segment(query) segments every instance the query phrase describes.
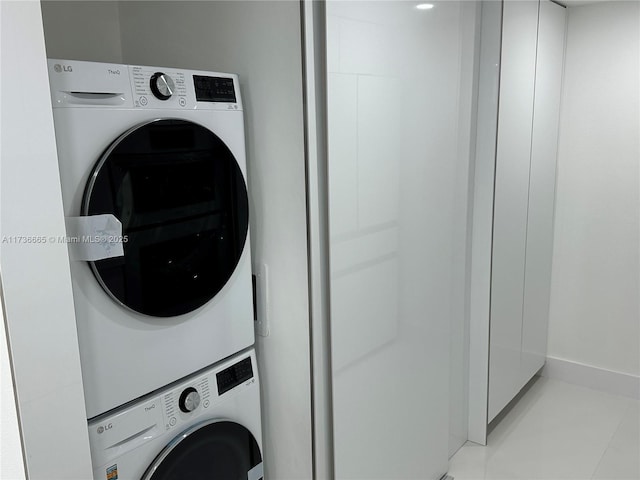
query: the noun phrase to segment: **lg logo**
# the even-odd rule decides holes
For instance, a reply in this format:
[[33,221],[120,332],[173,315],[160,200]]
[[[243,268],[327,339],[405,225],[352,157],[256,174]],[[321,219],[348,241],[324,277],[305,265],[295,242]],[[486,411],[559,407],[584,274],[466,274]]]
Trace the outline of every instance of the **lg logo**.
[[67,65],[54,64],[54,71],[58,73],[67,72],[71,72],[73,71],[71,66]]
[[110,430],[113,427],[111,423],[108,424],[104,426],[99,426],[97,429],[97,433],[100,434],[104,433],[106,430]]

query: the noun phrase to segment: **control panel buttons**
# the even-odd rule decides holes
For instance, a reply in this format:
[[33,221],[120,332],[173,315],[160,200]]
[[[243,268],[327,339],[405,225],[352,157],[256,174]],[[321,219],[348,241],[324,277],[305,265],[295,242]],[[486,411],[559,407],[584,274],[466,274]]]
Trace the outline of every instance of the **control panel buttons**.
[[193,79],[196,96],[196,100],[200,102],[208,102],[237,103],[236,94],[233,79],[228,77],[218,77],[198,75],[193,75]]
[[156,72],[151,76],[150,81],[150,87],[152,92],[155,97],[161,100],[168,100],[172,96],[175,91],[175,84],[172,78],[168,75],[161,72]]
[[189,387],[182,392],[179,399],[179,407],[182,412],[188,413],[193,411],[199,406],[200,402],[200,396],[197,390],[193,387]]
[[218,394],[221,395],[230,390],[250,379],[253,377],[253,370],[251,360],[251,358],[246,358],[233,365],[217,373],[216,377],[218,389]]

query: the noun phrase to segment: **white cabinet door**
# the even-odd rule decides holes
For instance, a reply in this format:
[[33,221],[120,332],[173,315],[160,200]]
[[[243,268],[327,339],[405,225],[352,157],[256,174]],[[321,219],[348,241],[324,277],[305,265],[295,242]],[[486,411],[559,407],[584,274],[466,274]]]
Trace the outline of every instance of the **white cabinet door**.
[[543,366],[546,354],[553,240],[553,226],[559,113],[564,52],[566,8],[547,0],[540,2],[535,91],[529,193],[524,299],[522,337],[521,381],[526,382]]
[[503,27],[499,114],[494,209],[490,343],[489,388],[489,422],[514,396],[520,387],[520,361],[522,342],[522,313],[523,309],[528,200],[536,60],[536,49],[538,22],[538,1],[505,1],[503,12]]
[[326,1],[328,146],[330,337],[335,479],[439,479],[447,472],[450,395],[450,345],[463,334],[456,326],[464,324],[466,232],[469,157],[475,36],[468,33],[479,10],[466,2],[439,2],[433,9],[421,11],[406,2],[358,1]]
[[552,252],[556,164],[560,98],[563,65],[566,9],[548,0],[532,1],[509,0],[504,3],[500,99],[496,168],[492,271],[488,421],[493,419],[544,364],[546,353]]

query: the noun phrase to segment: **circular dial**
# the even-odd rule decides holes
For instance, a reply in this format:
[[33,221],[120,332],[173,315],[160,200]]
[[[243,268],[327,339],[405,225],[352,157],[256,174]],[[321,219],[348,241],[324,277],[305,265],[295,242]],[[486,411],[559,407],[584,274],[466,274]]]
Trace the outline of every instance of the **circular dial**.
[[151,76],[150,81],[150,85],[152,92],[154,96],[162,100],[166,100],[170,98],[173,94],[175,90],[175,84],[170,76],[161,72],[156,72]]
[[179,406],[180,410],[186,413],[192,412],[199,406],[200,402],[200,396],[197,390],[193,387],[189,387],[183,391],[180,397],[179,402]]

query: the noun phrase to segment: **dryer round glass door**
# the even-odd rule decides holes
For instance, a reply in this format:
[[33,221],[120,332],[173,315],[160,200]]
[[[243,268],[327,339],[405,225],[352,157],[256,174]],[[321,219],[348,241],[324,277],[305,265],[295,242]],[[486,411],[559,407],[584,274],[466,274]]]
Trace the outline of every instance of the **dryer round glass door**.
[[207,480],[214,479],[237,480],[259,480],[263,478],[262,458],[258,444],[249,430],[234,422],[223,421],[199,424],[182,433],[160,453],[144,474],[141,480]]
[[85,190],[82,215],[112,214],[122,222],[124,256],[90,262],[94,274],[103,287],[115,300],[131,310],[151,316],[166,317],[184,314],[199,308],[213,298],[226,284],[238,264],[246,242],[248,227],[248,196],[242,172],[231,151],[219,137],[203,126],[185,120],[163,119],[139,125],[122,134],[105,152],[94,168]]

